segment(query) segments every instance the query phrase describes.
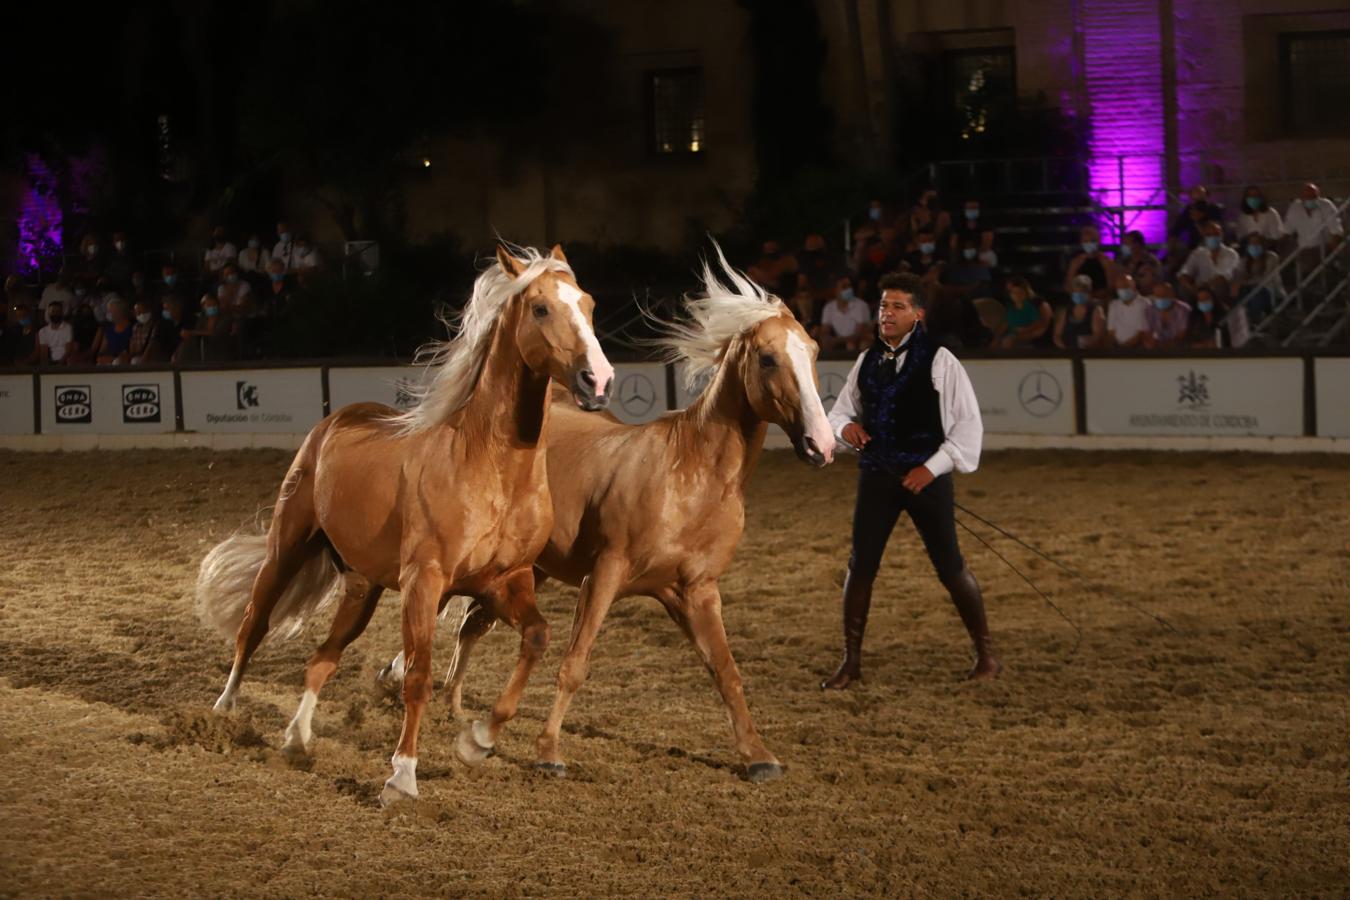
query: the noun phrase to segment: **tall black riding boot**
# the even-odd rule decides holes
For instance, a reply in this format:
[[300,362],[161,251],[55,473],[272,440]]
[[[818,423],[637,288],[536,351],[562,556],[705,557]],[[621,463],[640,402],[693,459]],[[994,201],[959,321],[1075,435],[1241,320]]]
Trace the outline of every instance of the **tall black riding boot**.
[[843,597],[844,658],[835,674],[821,683],[821,690],[843,690],[855,681],[861,681],[861,648],[871,601],[873,579],[856,576],[850,569],[845,579]]
[[972,640],[976,656],[976,662],[969,675],[973,680],[991,678],[1002,672],[1002,665],[994,655],[988,630],[981,590],[977,581],[969,568],[963,568],[959,574],[944,583]]

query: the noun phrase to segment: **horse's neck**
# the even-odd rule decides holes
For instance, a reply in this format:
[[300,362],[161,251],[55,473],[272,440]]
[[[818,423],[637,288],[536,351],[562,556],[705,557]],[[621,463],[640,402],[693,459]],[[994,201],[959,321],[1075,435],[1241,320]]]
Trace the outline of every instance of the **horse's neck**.
[[705,456],[709,468],[725,477],[727,483],[735,483],[742,489],[748,481],[763,448],[767,425],[752,409],[734,357],[730,353],[722,361],[713,379],[700,397],[679,415],[679,426],[688,438],[684,445]]
[[506,315],[498,322],[478,381],[459,421],[459,428],[467,434],[485,437],[499,446],[488,450],[537,452],[543,448],[548,412],[548,376],[535,374],[526,365],[514,340],[515,329],[514,316]]

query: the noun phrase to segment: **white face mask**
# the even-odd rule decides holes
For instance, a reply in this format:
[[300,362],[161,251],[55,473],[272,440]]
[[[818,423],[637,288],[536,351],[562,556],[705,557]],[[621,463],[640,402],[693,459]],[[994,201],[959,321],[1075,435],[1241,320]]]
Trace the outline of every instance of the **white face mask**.
[[136,316],[136,321],[142,325],[147,324],[151,321],[152,316],[148,313],[141,313]]
[[114,242],[114,249],[120,252],[124,250],[126,245],[124,241],[118,241]]
[[251,249],[257,249],[261,243],[256,239],[250,239],[248,242],[248,247]]
[[88,246],[87,255],[91,257],[96,255],[99,249],[97,244],[92,244]]

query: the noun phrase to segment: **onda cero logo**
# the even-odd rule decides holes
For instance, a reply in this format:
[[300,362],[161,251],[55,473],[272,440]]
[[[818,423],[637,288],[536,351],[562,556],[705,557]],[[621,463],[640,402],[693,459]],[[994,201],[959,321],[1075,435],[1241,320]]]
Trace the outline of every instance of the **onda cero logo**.
[[55,420],[57,424],[92,424],[92,400],[91,387],[87,385],[57,385],[55,389]]
[[161,422],[161,411],[160,388],[159,384],[131,384],[122,386],[122,408],[123,422],[127,424],[156,423]]

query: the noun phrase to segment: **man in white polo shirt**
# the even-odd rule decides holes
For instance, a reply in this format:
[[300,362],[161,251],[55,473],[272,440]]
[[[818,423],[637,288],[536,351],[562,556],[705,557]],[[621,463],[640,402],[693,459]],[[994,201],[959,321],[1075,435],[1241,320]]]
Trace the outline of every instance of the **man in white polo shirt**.
[[819,343],[825,351],[842,349],[856,353],[869,341],[871,334],[871,315],[867,304],[855,295],[851,279],[847,276],[840,276],[836,282],[834,297],[823,310],[821,319],[822,325]]
[[1116,298],[1110,301],[1107,313],[1107,333],[1110,346],[1124,348],[1133,348],[1139,346],[1149,335],[1148,318],[1148,303],[1138,297],[1134,280],[1130,275],[1122,274],[1116,278]]
[[1334,249],[1343,237],[1344,230],[1333,202],[1321,196],[1320,190],[1316,184],[1308,183],[1302,187],[1299,199],[1292,202],[1284,218],[1284,234],[1297,236],[1297,246],[1300,251],[1309,250]]
[[1233,249],[1224,245],[1222,226],[1211,219],[1201,227],[1202,244],[1191,252],[1179,273],[1179,279],[1185,291],[1183,296],[1190,297],[1201,287],[1209,288],[1218,297],[1225,299],[1230,295],[1230,285],[1239,270],[1241,259]]

